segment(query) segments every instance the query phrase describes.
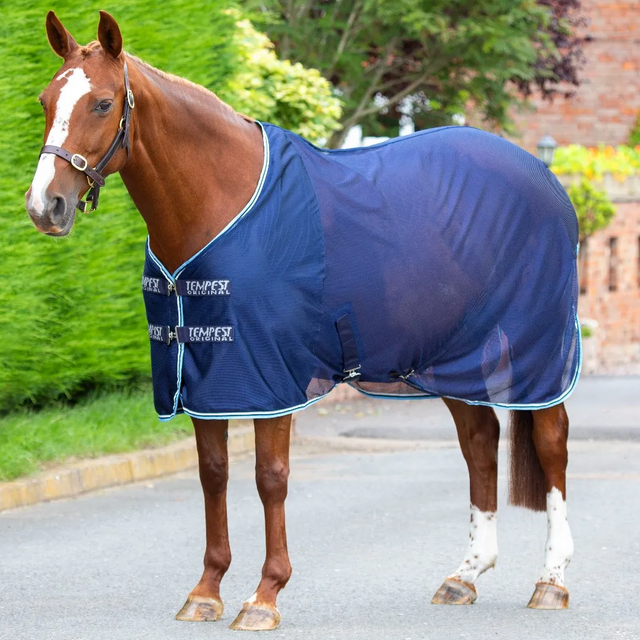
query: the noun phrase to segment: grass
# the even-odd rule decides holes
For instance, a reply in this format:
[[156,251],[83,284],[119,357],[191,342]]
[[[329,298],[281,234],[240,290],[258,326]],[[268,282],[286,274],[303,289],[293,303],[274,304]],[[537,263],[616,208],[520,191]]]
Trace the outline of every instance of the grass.
[[160,422],[154,412],[150,386],[144,385],[132,390],[106,393],[93,393],[74,406],[62,405],[47,408],[41,411],[22,411],[0,416],[0,481],[5,481],[33,473],[72,458],[87,458],[130,451],[145,447],[160,446],[188,436],[194,432],[191,423],[187,416],[179,416],[168,422]]

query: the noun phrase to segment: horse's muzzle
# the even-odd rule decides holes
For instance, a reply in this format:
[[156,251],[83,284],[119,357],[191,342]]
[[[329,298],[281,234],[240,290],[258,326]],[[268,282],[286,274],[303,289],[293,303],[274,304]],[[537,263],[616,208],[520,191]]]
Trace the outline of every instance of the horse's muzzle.
[[26,194],[26,209],[34,225],[38,231],[47,235],[56,237],[68,235],[73,225],[75,218],[75,206],[68,201],[64,196],[55,194],[51,198],[47,198],[41,211],[34,207],[30,189]]

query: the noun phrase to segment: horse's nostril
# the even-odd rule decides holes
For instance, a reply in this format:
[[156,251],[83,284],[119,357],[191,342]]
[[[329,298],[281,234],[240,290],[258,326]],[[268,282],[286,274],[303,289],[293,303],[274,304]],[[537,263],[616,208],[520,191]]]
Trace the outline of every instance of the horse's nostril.
[[66,203],[63,197],[58,196],[53,199],[51,203],[50,210],[50,215],[51,221],[55,224],[59,222],[62,218],[65,212],[66,208]]

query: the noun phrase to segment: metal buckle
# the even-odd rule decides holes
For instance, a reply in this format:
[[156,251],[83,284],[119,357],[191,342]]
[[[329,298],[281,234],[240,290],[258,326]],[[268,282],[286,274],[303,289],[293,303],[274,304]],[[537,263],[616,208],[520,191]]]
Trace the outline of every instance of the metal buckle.
[[127,101],[129,105],[129,106],[132,110],[135,106],[135,101],[134,97],[133,92],[129,89],[127,93]]
[[[88,166],[88,162],[86,158],[80,154],[74,153],[71,158],[70,163],[73,167],[82,172],[86,170]],[[77,163],[78,159],[84,163],[83,166],[78,165]]]
[[122,117],[119,123],[118,130],[123,130],[124,128],[125,121]]
[[172,340],[175,339],[178,345],[180,342],[178,332],[177,330],[178,326],[174,327],[174,332],[173,330],[172,332],[170,327],[167,328],[169,329],[168,334],[167,344],[170,345]]
[[343,382],[347,382],[351,379],[355,379],[360,377],[362,375],[358,372],[361,368],[361,364],[357,367],[349,370],[343,370],[343,372],[347,374],[345,378],[343,378]]

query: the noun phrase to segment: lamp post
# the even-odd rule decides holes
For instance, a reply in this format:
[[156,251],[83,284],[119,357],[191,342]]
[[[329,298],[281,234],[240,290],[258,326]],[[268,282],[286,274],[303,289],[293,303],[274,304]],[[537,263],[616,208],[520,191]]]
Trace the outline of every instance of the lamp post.
[[539,159],[549,168],[552,164],[555,151],[558,145],[554,138],[549,135],[544,135],[538,143],[537,150]]

